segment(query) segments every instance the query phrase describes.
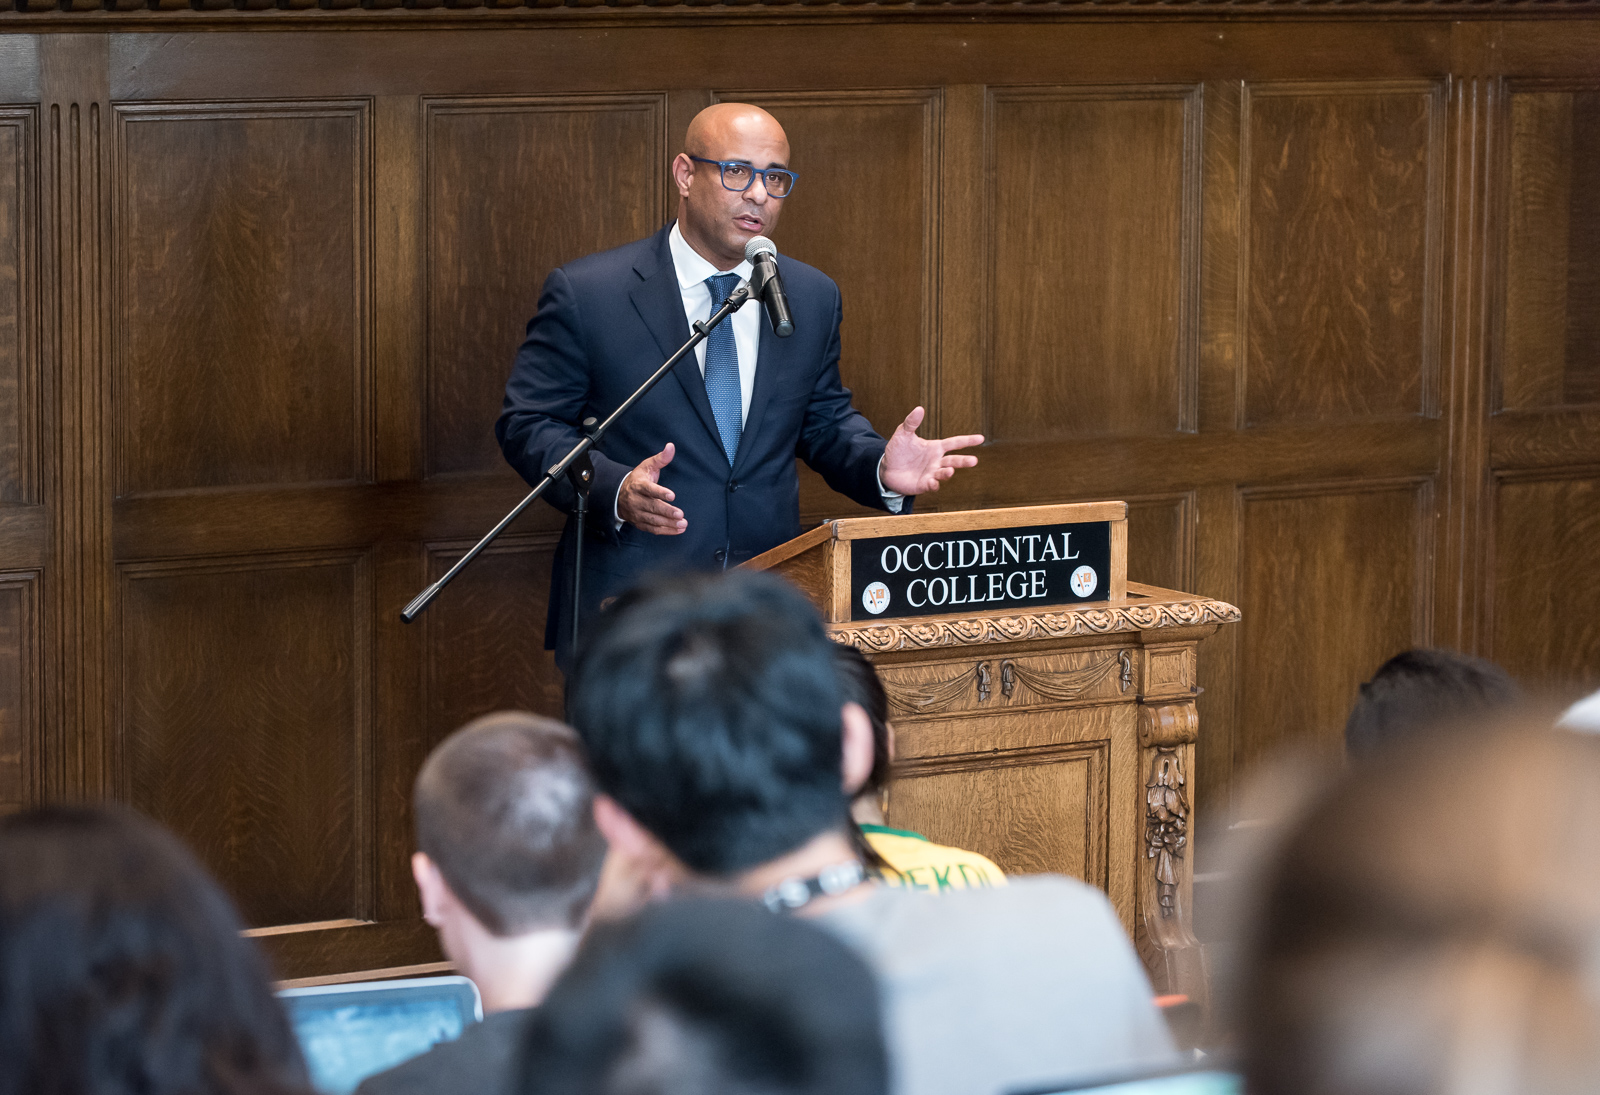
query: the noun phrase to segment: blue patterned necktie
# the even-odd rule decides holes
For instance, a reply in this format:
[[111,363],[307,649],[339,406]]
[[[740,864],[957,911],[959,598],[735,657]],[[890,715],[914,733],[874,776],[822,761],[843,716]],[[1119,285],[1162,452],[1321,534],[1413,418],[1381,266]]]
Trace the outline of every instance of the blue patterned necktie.
[[[712,330],[707,340],[704,364],[704,378],[707,394],[730,468],[734,463],[741,436],[742,397],[736,345],[730,316]],[[721,306],[740,281],[737,274],[728,273],[707,277],[706,283],[710,291],[712,313]]]

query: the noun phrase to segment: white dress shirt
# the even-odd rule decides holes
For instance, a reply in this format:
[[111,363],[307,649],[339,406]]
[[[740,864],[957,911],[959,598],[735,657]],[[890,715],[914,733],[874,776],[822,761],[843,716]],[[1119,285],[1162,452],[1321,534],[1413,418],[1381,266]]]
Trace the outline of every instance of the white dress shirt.
[[[670,230],[668,242],[675,269],[686,318],[691,328],[696,321],[704,321],[712,315],[711,291],[705,280],[717,274],[733,273],[746,282],[753,272],[751,262],[745,261],[728,271],[720,271],[688,244],[675,220]],[[747,419],[754,383],[765,309],[754,298],[724,321],[732,327],[738,364],[741,401],[741,429]],[[882,459],[878,468],[878,486],[890,512],[899,513],[903,506],[903,495],[888,489],[882,483]],[[695,350],[702,377],[705,370],[706,341],[702,341]],[[620,500],[620,486],[618,500],[614,500],[613,515],[618,528],[623,524],[617,505]]]

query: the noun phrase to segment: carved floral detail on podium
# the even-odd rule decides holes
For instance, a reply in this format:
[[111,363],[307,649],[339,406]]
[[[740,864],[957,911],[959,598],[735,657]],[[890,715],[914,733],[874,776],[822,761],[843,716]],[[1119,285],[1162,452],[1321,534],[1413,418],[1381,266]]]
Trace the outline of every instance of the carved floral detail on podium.
[[879,652],[1138,631],[1238,622],[1241,611],[1227,602],[1205,599],[1065,610],[1059,612],[960,619],[910,620],[858,627],[838,624],[831,629],[834,640],[871,652]]
[[1184,788],[1186,782],[1177,750],[1163,748],[1155,752],[1146,786],[1146,857],[1155,860],[1154,870],[1160,916],[1168,919],[1176,914],[1176,899],[1180,878],[1176,861],[1184,857],[1187,840],[1189,808]]

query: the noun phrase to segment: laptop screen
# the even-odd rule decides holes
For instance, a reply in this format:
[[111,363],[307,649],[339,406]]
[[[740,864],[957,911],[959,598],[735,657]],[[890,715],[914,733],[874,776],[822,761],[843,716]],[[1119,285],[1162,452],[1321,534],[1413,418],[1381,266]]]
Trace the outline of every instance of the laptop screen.
[[482,1019],[481,1005],[475,985],[465,977],[451,976],[362,983],[281,990],[279,995],[285,1005],[316,1089],[326,1095],[347,1095],[365,1078],[425,1052],[437,1043],[457,1039],[470,1024]]

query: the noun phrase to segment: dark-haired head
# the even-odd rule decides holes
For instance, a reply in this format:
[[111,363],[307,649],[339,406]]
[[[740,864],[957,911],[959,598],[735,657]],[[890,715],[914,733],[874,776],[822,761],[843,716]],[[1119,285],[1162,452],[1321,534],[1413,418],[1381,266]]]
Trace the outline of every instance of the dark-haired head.
[[884,1095],[888,1072],[876,982],[861,960],[837,939],[801,919],[776,916],[749,902],[694,900],[652,906],[634,920],[598,927],[534,1018],[525,1049],[523,1095]]
[[1345,731],[1347,756],[1362,760],[1395,743],[1445,725],[1482,719],[1515,705],[1522,697],[1516,682],[1499,666],[1486,660],[1443,649],[1413,649],[1390,658],[1360,689],[1359,697],[1347,720]]
[[304,1067],[287,1019],[271,992],[263,963],[227,898],[176,839],[153,823],[122,808],[61,806],[0,818],[0,1095],[274,1095],[307,1090]]
[[848,802],[841,786],[841,693],[832,644],[815,610],[799,591],[779,578],[759,573],[733,572],[720,576],[694,576],[661,582],[618,603],[587,646],[568,685],[568,719],[584,739],[596,784],[690,869],[707,875],[730,876],[790,852],[824,831],[845,826]]

